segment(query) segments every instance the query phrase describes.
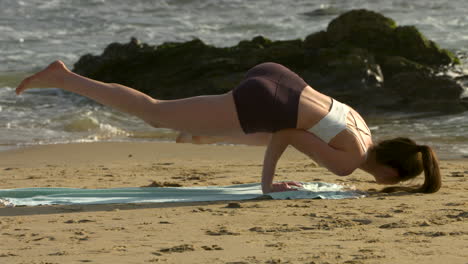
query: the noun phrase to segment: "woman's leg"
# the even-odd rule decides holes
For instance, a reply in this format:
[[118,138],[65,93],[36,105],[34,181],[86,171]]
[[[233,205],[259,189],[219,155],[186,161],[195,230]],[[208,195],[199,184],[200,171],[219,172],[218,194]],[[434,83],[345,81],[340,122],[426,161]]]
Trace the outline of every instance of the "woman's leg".
[[270,133],[260,133],[246,134],[235,136],[204,136],[192,135],[185,132],[181,132],[175,141],[178,143],[183,143],[204,144],[223,143],[240,144],[258,146],[265,146],[269,144],[272,134]]
[[71,72],[62,62],[56,61],[43,70],[25,79],[18,87],[16,91],[18,95],[28,88],[35,88],[54,87],[59,88],[82,95],[102,104],[136,116],[153,126],[169,128],[201,135],[242,135],[243,133],[239,123],[232,93],[209,96],[201,96],[177,100],[158,100],[131,88],[118,84],[106,83],[90,79]]
[[205,136],[235,136],[244,134],[239,122],[232,92],[224,94],[218,95],[200,96],[175,100],[159,101],[153,105],[154,119],[156,123],[155,126],[170,128],[196,135]]

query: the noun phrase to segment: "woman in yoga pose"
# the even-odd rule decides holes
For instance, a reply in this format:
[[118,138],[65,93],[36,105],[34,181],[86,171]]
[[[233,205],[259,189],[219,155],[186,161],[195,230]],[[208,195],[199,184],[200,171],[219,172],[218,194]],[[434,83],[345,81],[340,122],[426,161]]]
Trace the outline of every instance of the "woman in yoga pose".
[[177,141],[199,144],[221,142],[225,142],[255,145],[267,145],[262,172],[262,189],[264,193],[293,190],[301,183],[291,182],[273,183],[274,172],[278,160],[288,145],[292,146],[337,175],[343,176],[351,174],[355,169],[359,168],[371,174],[379,184],[395,184],[415,177],[424,171],[424,183],[419,187],[386,187],[384,191],[399,191],[431,193],[438,191],[441,185],[441,178],[437,159],[430,146],[418,145],[408,138],[398,138],[373,144],[370,131],[362,117],[350,107],[317,91],[308,85],[297,75],[284,66],[274,63],[265,63],[255,66],[247,72],[244,80],[230,92],[219,95],[200,96],[176,100],[161,100],[152,98],[131,88],[116,83],[105,83],[87,78],[71,72],[61,61],[56,61],[43,70],[23,80],[16,90],[17,95],[29,88],[56,87],[88,97],[102,104],[136,116],[155,127],[163,127],[181,131]]

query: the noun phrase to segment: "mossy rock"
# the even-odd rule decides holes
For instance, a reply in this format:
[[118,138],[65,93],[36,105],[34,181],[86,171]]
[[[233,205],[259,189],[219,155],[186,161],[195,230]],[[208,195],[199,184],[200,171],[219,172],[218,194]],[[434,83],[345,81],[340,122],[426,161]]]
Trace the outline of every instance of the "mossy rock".
[[329,47],[329,43],[328,36],[327,32],[323,31],[319,31],[321,32],[314,33],[307,36],[304,41],[303,45],[304,49],[314,49],[325,48]]
[[366,75],[368,71],[373,71],[377,72],[379,67],[376,63],[374,55],[365,49],[357,48],[339,48],[331,48],[321,49],[317,57],[317,63],[322,66],[320,67],[322,74],[335,74],[339,78],[357,76]]
[[272,43],[269,47],[262,50],[258,51],[260,57],[260,61],[265,62],[271,61],[286,65],[293,69],[297,69],[303,67],[304,61],[304,51],[302,47],[302,41],[298,39],[299,40],[276,41]]
[[452,63],[458,64],[461,62],[451,52],[440,48],[436,43],[427,39],[415,26],[400,26],[395,29],[396,45],[397,50],[395,53],[406,58],[422,64],[433,65],[446,65]]
[[351,46],[365,48],[373,52],[385,52],[394,48],[395,45],[393,31],[397,26],[395,21],[380,14],[369,10],[359,9],[361,10],[352,10],[336,18],[329,23],[327,30],[328,39],[332,45],[341,45],[346,44]]
[[414,26],[397,26],[395,21],[380,14],[372,11],[362,9],[360,10],[352,10],[332,20],[328,26],[327,31],[327,40],[331,46],[344,46],[364,48],[379,55],[394,56],[399,56],[404,57],[415,62],[432,66],[437,66],[453,64],[459,64],[460,62],[450,51],[439,48],[433,41],[429,40]]
[[460,112],[467,109],[462,103],[460,96],[464,89],[461,85],[451,78],[447,76],[441,76],[428,72],[415,71],[417,72],[405,72],[399,73],[394,76],[385,82],[385,89],[395,93],[400,98],[395,103],[394,107],[401,111],[431,112],[450,113]]
[[[439,48],[436,44],[423,36],[415,27],[407,26],[397,27],[395,21],[375,12],[364,10],[353,10],[339,16],[330,23],[327,30],[308,35],[303,42],[301,39],[274,41],[260,35],[250,40],[244,40],[231,47],[216,47],[205,44],[200,38],[181,43],[169,42],[154,46],[140,43],[133,37],[129,43],[111,43],[99,57],[88,54],[81,57],[73,69],[76,73],[101,81],[120,83],[134,88],[159,99],[173,99],[199,95],[224,93],[236,87],[242,79],[248,69],[258,64],[269,61],[280,63],[296,72],[311,86],[356,108],[364,114],[377,111],[413,109],[411,105],[422,105],[430,101],[434,109],[443,109],[447,105],[453,104],[452,110],[461,105],[457,97],[461,93],[454,83],[445,77],[430,75],[440,67],[458,62],[457,58],[447,51]],[[423,86],[412,87],[419,82],[432,87],[426,91]],[[430,92],[434,97],[422,99],[418,95],[427,96],[424,92]],[[439,97],[442,104],[436,105]],[[451,97],[445,96],[448,91]]]
[[262,36],[257,36],[250,40],[251,41],[246,40],[240,41],[236,47],[235,45],[235,48],[240,50],[251,49],[262,49],[268,47],[272,45],[272,41],[269,39]]
[[390,78],[394,75],[401,72],[430,72],[433,70],[427,66],[408,59],[404,57],[398,56],[378,56],[377,59],[379,63],[386,78]]

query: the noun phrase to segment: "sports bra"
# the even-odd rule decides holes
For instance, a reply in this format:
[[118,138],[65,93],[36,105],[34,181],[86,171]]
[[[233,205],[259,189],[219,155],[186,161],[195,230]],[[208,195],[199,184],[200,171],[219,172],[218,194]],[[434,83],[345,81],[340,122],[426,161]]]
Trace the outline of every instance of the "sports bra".
[[[321,139],[327,144],[337,135],[344,130],[347,129],[356,136],[358,136],[354,131],[348,128],[347,123],[347,116],[350,111],[350,107],[332,98],[332,102],[330,110],[321,120],[312,127],[307,130],[315,135]],[[358,132],[360,139],[360,143],[364,151],[367,152],[367,148],[364,144],[364,140],[361,134]],[[354,118],[356,129],[360,130],[357,126],[357,122],[353,114],[353,120]],[[364,131],[363,132],[370,135],[371,134]]]

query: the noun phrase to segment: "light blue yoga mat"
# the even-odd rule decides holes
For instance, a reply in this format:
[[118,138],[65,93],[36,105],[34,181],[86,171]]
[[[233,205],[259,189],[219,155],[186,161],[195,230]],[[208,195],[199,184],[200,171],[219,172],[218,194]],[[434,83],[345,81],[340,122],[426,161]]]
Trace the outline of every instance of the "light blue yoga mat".
[[[254,184],[246,184],[227,186],[187,187],[151,187],[129,188],[95,189],[55,188],[33,188],[11,189],[0,189],[0,202],[7,206],[26,206],[51,205],[92,204],[131,203],[153,203],[176,202],[218,201],[245,200],[254,199],[263,196],[259,183]],[[268,194],[274,199],[335,199],[356,198],[365,197],[361,192],[346,189],[341,185],[329,183],[315,182],[303,183],[303,187],[293,191],[272,193]]]

